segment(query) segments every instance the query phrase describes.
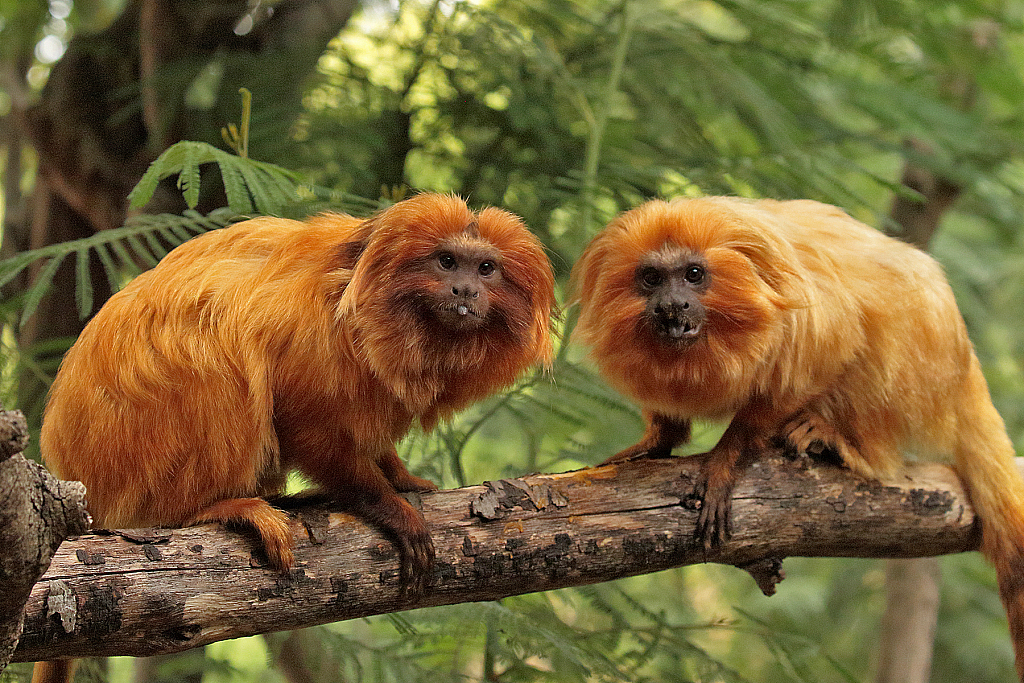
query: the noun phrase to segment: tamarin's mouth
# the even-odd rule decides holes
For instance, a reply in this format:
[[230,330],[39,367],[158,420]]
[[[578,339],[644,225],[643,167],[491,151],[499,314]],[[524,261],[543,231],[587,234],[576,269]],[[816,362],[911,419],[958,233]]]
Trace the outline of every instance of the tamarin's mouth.
[[465,303],[458,303],[456,304],[442,304],[439,306],[439,310],[449,313],[454,313],[461,317],[481,317],[480,313],[473,307]]
[[702,321],[693,319],[687,316],[679,317],[673,315],[657,316],[655,327],[659,335],[672,342],[687,344],[694,342],[700,337],[702,329]]
[[692,323],[688,320],[686,320],[666,326],[666,332],[668,336],[674,339],[679,339],[691,337],[695,337],[699,334],[700,326],[698,323]]
[[435,308],[436,314],[440,321],[453,328],[476,328],[485,320],[485,313],[471,303],[463,301],[455,302],[439,302]]

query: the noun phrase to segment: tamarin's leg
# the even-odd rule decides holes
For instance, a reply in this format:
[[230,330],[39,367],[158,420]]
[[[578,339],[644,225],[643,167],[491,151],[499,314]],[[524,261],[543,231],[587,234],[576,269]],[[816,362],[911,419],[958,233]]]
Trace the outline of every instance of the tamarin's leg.
[[[398,547],[400,559],[400,580],[403,590],[413,595],[421,593],[428,584],[434,561],[434,549],[423,515],[400,495],[379,464],[382,460],[387,463],[389,473],[394,474],[396,464],[401,464],[396,455],[392,457],[356,451],[332,463],[332,467],[307,467],[308,463],[299,463],[302,470],[328,493],[333,500],[350,512],[383,530]],[[413,477],[405,471],[406,478],[398,477],[403,485],[424,482],[435,488],[432,483]],[[427,490],[422,488],[411,488],[406,490]]]
[[405,465],[399,457],[394,449],[380,457],[378,463],[382,472],[387,479],[398,492],[413,492],[432,491],[438,488],[436,484],[429,480],[415,476],[409,473]]
[[735,415],[728,427],[702,464],[694,490],[694,496],[702,501],[695,532],[695,540],[709,549],[728,540],[732,534],[731,501],[733,489],[738,478],[757,456],[767,447],[770,440],[775,434],[781,421],[775,411],[761,406],[749,405]]
[[641,458],[660,458],[669,457],[673,448],[689,441],[691,429],[691,420],[678,419],[658,413],[643,410],[643,415],[647,424],[645,433],[638,443],[606,459],[602,464],[616,463]]

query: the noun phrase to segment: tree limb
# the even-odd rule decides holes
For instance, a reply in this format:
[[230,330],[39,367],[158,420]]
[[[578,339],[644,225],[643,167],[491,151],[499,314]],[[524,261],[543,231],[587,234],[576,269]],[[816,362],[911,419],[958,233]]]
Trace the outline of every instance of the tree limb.
[[63,539],[72,534],[80,534],[88,528],[88,519],[84,512],[84,488],[79,482],[59,482],[36,463],[25,459],[20,453],[27,442],[27,430],[24,416],[18,411],[5,411],[0,408],[0,664],[1,672],[10,660],[21,633],[23,610],[35,583],[46,570],[51,558]]
[[[273,573],[240,535],[211,525],[178,530],[147,530],[84,536],[65,542],[30,597],[16,662],[89,655],[151,655],[178,651],[220,640],[426,606],[497,599],[511,595],[603,581],[706,561],[746,566],[764,588],[779,580],[777,559],[788,556],[915,557],[975,550],[981,538],[963,488],[948,467],[918,464],[886,484],[865,481],[840,468],[772,455],[752,466],[733,491],[734,536],[728,543],[709,553],[691,543],[697,511],[690,493],[702,456],[636,462],[552,475],[535,475],[423,495],[417,500],[431,529],[437,553],[433,586],[416,602],[405,601],[399,593],[396,554],[390,542],[349,515],[305,507],[294,519],[296,566],[288,577]],[[73,629],[46,605],[56,592],[75,613]]]

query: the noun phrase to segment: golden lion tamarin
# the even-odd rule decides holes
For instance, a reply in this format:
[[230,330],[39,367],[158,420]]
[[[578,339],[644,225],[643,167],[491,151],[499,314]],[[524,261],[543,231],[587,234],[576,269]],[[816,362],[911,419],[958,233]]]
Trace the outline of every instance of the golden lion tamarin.
[[731,491],[744,466],[772,441],[780,440],[800,451],[833,450],[852,471],[869,478],[888,478],[901,465],[904,448],[921,456],[951,459],[981,519],[984,551],[995,567],[1017,654],[1017,671],[1024,676],[1024,483],[1016,467],[1012,443],[995,408],[953,296],[939,265],[926,254],[856,221],[838,208],[812,201],[755,201],[721,197],[648,202],[615,218],[592,242],[574,268],[571,281],[581,310],[575,336],[589,345],[599,370],[614,386],[640,403],[648,426],[642,441],[607,460],[615,463],[638,457],[663,457],[689,438],[691,418],[733,418],[703,467],[694,493],[702,499],[696,539],[709,547],[729,536]]
[[431,490],[437,486],[408,472],[393,448],[417,418],[426,430],[448,415],[511,384],[527,367],[551,361],[550,320],[554,277],[541,244],[514,215],[492,207],[475,214],[457,197],[426,193],[399,203],[366,220],[330,213],[303,222],[269,217],[252,219],[196,238],[171,251],[155,268],[139,276],[102,306],[65,357],[50,393],[41,436],[42,457],[60,478],[84,481],[95,527],[181,526],[211,521],[231,521],[255,528],[272,566],[285,571],[293,561],[287,516],[263,498],[280,493],[288,470],[299,470],[342,506],[385,530],[399,548],[402,586],[422,590],[433,563],[433,547],[424,519],[398,492]]

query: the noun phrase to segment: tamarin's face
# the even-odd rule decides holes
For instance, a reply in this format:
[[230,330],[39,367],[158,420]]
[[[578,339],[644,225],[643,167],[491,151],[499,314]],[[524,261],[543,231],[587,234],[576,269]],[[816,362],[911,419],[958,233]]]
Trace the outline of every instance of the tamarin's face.
[[646,301],[642,320],[649,326],[655,337],[664,343],[677,346],[687,346],[697,341],[703,335],[706,319],[706,311],[702,299],[709,286],[709,278],[706,261],[703,257],[688,250],[666,244],[663,248],[645,255],[636,268],[635,277],[636,294]]
[[473,236],[465,234],[441,242],[426,268],[431,282],[420,302],[424,314],[432,317],[444,326],[454,330],[466,331],[476,329],[484,325],[491,310],[492,291],[501,286],[503,276],[500,255],[497,249],[489,243]]
[[[351,277],[338,304],[340,314],[350,323],[359,343],[359,354],[378,377],[389,377],[399,392],[407,392],[410,378],[422,378],[425,364],[434,372],[461,373],[477,378],[469,385],[459,378],[444,381],[463,387],[475,400],[494,391],[488,387],[506,386],[534,363],[549,364],[551,357],[550,328],[554,283],[550,264],[541,244],[514,214],[491,207],[472,213],[463,201],[446,195],[424,194],[399,202],[366,221]],[[428,383],[425,396],[440,385]]]

